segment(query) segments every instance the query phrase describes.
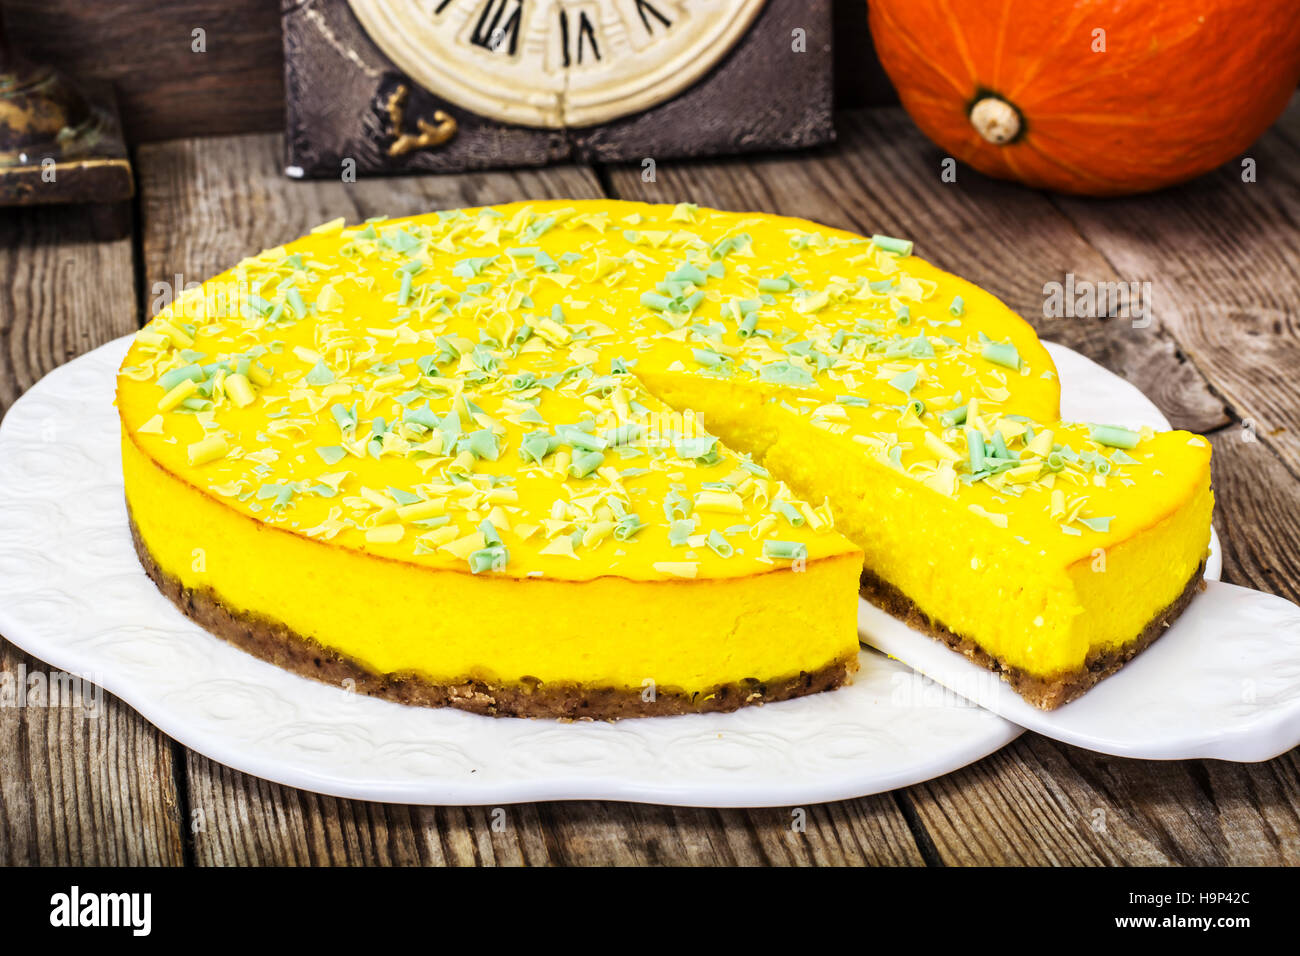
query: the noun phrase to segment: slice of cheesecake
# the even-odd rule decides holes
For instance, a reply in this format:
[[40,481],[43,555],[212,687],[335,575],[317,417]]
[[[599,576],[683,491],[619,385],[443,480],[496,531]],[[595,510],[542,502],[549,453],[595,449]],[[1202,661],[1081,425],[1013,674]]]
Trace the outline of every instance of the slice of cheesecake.
[[1077,697],[1160,636],[1198,590],[1208,547],[1212,506],[1209,442],[1197,435],[1057,422],[1041,424],[954,393],[940,377],[910,393],[927,407],[922,416],[890,403],[837,402],[828,396],[734,386],[723,395],[694,377],[677,375],[649,378],[669,400],[696,408],[724,436],[747,447],[802,495],[834,501],[838,528],[864,550],[862,593],[875,603],[1004,676],[1029,702],[1048,710]]

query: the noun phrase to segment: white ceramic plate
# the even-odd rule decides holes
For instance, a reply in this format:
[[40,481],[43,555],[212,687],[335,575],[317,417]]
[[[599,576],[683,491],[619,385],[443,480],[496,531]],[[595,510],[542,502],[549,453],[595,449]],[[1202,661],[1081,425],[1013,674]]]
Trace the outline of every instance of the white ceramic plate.
[[339,796],[403,803],[494,804],[545,799],[592,798],[707,806],[790,806],[852,797],[909,785],[956,769],[1003,746],[1023,731],[874,651],[864,651],[858,679],[840,691],[728,714],[580,723],[487,718],[455,711],[409,707],[361,696],[292,675],[238,651],[194,625],[161,596],[140,569],[126,531],[113,385],[128,340],[121,339],[57,369],[18,400],[0,426],[0,634],[52,666],[85,677],[122,698],[170,736],[221,763],[276,782]]
[[[1221,560],[1216,536],[1206,574],[1209,584],[1166,634],[1134,660],[1079,699],[1051,713],[1034,709],[992,674],[861,600],[858,626],[864,640],[921,671],[954,692],[1029,729],[1075,745],[1110,754],[1153,759],[1208,757],[1241,761],[1267,760],[1300,744],[1300,608],[1282,598],[1218,582]],[[1167,420],[1136,389],[1069,349],[1047,344],[1061,373],[1064,418],[1167,428]]]

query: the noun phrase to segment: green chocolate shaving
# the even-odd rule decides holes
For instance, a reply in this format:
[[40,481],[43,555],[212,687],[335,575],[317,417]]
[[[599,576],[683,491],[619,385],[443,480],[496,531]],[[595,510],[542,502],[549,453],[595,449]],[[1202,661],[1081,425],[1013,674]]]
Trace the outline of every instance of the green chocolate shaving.
[[790,560],[803,560],[807,558],[807,546],[801,542],[766,540],[763,544],[763,555],[769,559]]
[[902,256],[908,256],[912,254],[913,248],[913,241],[874,233],[871,239],[872,244],[886,251]]
[[981,353],[983,358],[995,364],[1012,369],[1019,369],[1021,360],[1013,343],[989,343],[984,346]]
[[722,558],[730,558],[734,553],[734,548],[725,538],[720,532],[715,529],[710,532],[707,538],[707,546]]
[[586,478],[604,463],[604,454],[600,451],[583,451],[579,450],[574,453],[569,469],[570,475],[580,478]]
[[909,369],[909,370],[896,376],[888,384],[909,396],[919,380],[919,372],[915,369]]
[[1128,449],[1136,447],[1141,437],[1139,432],[1118,426],[1108,425],[1091,425],[1090,430],[1090,436],[1093,441],[1106,446]]
[[966,428],[965,430],[968,446],[970,467],[973,474],[983,471],[985,462],[985,446],[982,434],[976,428]]
[[305,380],[309,385],[316,386],[322,386],[332,384],[335,379],[334,372],[321,360],[307,373]]

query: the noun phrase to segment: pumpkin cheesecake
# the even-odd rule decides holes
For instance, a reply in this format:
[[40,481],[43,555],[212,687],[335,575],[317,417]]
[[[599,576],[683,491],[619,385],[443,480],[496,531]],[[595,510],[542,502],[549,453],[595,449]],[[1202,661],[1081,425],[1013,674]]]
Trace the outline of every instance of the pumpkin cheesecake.
[[134,541],[146,570],[166,594],[213,633],[294,671],[396,700],[501,715],[611,718],[731,709],[838,687],[856,667],[858,590],[1006,677],[1031,702],[1051,708],[1080,693],[1152,640],[1181,609],[1197,584],[1210,533],[1209,445],[1201,437],[1059,421],[1059,380],[1032,329],[989,294],[912,256],[909,243],[880,235],[869,239],[790,218],[603,200],[524,203],[354,224],[328,222],[294,243],[261,252],[170,304],[138,333],[118,375],[124,479]]

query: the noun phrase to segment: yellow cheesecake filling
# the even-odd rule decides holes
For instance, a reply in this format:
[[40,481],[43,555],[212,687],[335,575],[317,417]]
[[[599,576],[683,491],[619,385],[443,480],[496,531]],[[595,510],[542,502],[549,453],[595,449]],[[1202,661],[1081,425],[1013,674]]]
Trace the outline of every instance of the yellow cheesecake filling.
[[138,334],[118,376],[126,493],[140,537],[163,573],[243,614],[273,619],[379,673],[413,673],[434,682],[534,680],[636,688],[647,680],[693,693],[735,680],[785,678],[853,659],[856,647],[855,580],[862,566],[902,591],[922,611],[1009,665],[1049,677],[1079,668],[1095,650],[1129,642],[1182,591],[1206,553],[1211,505],[1208,443],[1194,435],[1058,422],[1059,380],[1033,329],[989,294],[912,256],[909,242],[879,236],[868,239],[793,218],[599,200],[518,204],[348,225],[339,220],[245,261],[166,308]]
[[[1207,554],[1213,497],[1209,485],[1210,443],[1186,432],[1119,431],[1133,446],[1124,450],[1098,443],[1091,426],[1057,422],[1050,428],[1024,421],[983,418],[944,428],[944,396],[926,396],[940,423],[936,431],[917,421],[900,421],[896,408],[849,405],[833,418],[816,417],[826,406],[739,387],[723,390],[684,375],[655,375],[648,380],[669,401],[697,409],[729,443],[745,448],[800,494],[825,495],[834,504],[838,528],[864,550],[864,567],[909,597],[924,614],[1011,666],[1048,679],[1079,670],[1093,656],[1136,639],[1150,621],[1177,599]],[[1019,462],[1015,468],[979,482],[963,482],[953,464],[969,472],[971,441],[991,448],[994,432]],[[885,428],[893,429],[890,442],[879,439]]]
[[[219,582],[221,603],[238,614],[269,617],[381,674],[415,675],[438,685],[476,679],[498,687],[529,679],[553,683],[693,692],[762,675],[775,678],[855,658],[856,639],[846,645],[842,620],[824,612],[854,589],[861,561],[854,551],[812,561],[799,574],[786,569],[686,583],[673,580],[634,582],[607,576],[579,582],[448,571],[433,572],[412,564],[382,559],[291,533],[231,513],[221,503],[188,486],[140,453],[129,439],[123,442],[123,464],[134,523],[160,569],[187,587],[201,590]],[[176,514],[183,514],[185,533],[178,533]],[[769,600],[775,587],[782,600]]]

